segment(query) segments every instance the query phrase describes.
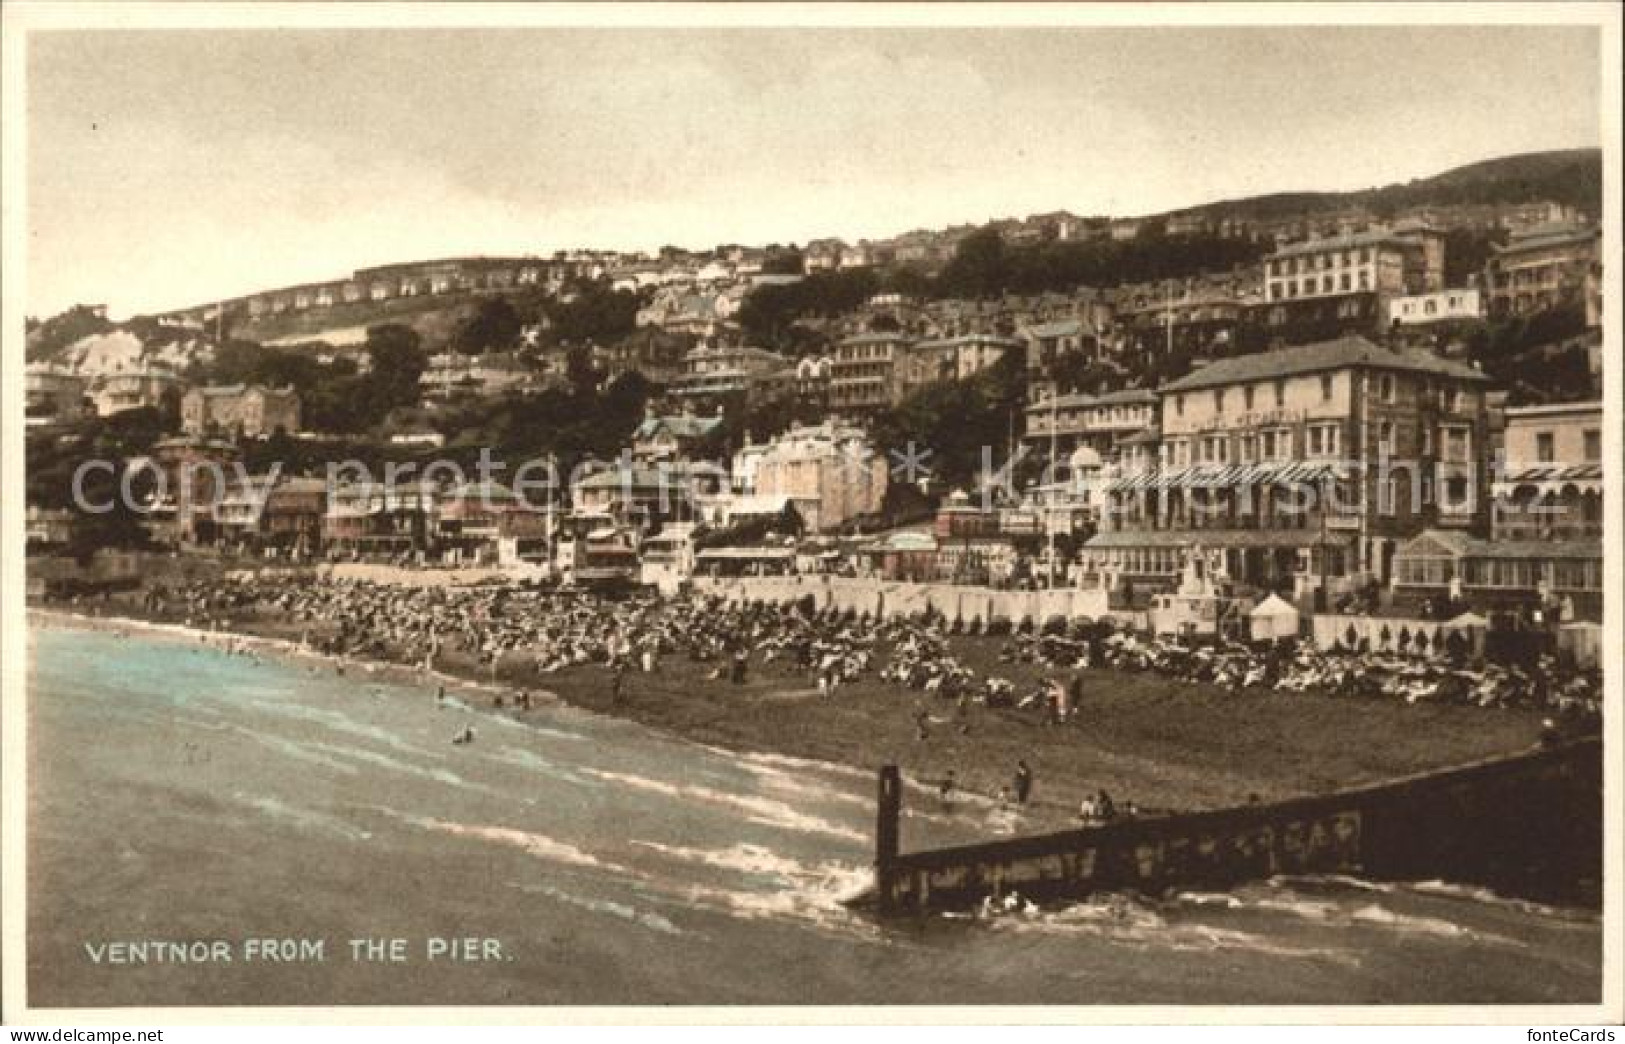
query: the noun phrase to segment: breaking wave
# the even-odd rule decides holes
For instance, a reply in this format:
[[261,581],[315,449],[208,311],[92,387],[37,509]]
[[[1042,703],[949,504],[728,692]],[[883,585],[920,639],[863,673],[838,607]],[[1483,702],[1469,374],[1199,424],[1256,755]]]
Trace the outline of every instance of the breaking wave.
[[784,802],[756,796],[736,794],[701,786],[677,784],[624,773],[588,768],[586,772],[601,779],[631,788],[657,793],[667,796],[729,807],[745,813],[748,821],[761,825],[808,833],[816,833],[862,843],[868,838],[861,832],[797,810]]

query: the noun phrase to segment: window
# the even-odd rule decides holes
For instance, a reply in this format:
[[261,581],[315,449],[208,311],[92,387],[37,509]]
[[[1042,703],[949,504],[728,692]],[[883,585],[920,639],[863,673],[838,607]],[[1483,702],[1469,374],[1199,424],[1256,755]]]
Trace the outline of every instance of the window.
[[1537,461],[1541,463],[1551,463],[1555,460],[1554,435],[1550,432],[1538,432],[1536,436],[1536,453]]
[[1311,457],[1333,457],[1339,453],[1339,425],[1335,422],[1310,425],[1307,431],[1308,445],[1307,455]]
[[1600,430],[1590,429],[1583,432],[1584,458],[1587,462],[1601,461],[1601,441]]
[[1284,407],[1285,395],[1285,381],[1281,379],[1277,379],[1274,383],[1274,395],[1275,407],[1278,409]]
[[1370,287],[1370,272],[1362,269],[1359,273],[1358,283],[1360,292],[1369,291]]
[[1252,385],[1248,385],[1243,389],[1244,403],[1244,409],[1249,412],[1254,409],[1255,397],[1255,389]]
[[1225,393],[1223,389],[1216,389],[1213,393],[1213,401],[1215,413],[1224,413]]
[[1175,396],[1174,402],[1176,415],[1183,416],[1184,412],[1184,398],[1183,394]]
[[1425,457],[1433,455],[1433,430],[1431,426],[1424,424],[1421,429],[1421,455]]
[[1396,385],[1395,378],[1390,374],[1385,374],[1380,377],[1379,383],[1380,397],[1383,403],[1391,403],[1395,402]]
[[1395,452],[1395,427],[1394,422],[1385,420],[1379,424],[1379,449],[1391,457]]
[[1469,463],[1471,450],[1471,430],[1465,425],[1450,425],[1443,428],[1444,461],[1448,463]]
[[1321,377],[1321,385],[1323,401],[1332,401],[1334,394],[1334,376],[1330,374],[1326,374]]
[[1339,279],[1340,291],[1347,292],[1351,290],[1351,279],[1349,273],[1345,272],[1340,275]]

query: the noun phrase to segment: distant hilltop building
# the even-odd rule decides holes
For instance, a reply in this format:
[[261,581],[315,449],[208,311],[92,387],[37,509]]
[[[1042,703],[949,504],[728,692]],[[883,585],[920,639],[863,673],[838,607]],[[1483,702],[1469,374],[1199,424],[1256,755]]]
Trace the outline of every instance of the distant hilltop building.
[[26,425],[34,426],[72,421],[85,416],[87,404],[87,380],[67,370],[44,363],[31,363],[24,370]]
[[181,404],[182,431],[191,435],[223,433],[254,437],[269,435],[279,430],[290,433],[298,431],[301,425],[301,408],[298,394],[291,388],[276,389],[238,384],[194,388],[183,396]]
[[1386,314],[1385,302],[1394,297],[1434,293],[1444,289],[1444,242],[1441,232],[1415,221],[1389,228],[1379,227],[1360,232],[1311,239],[1281,247],[1265,259],[1266,325],[1275,333],[1290,339],[1291,330],[1335,335],[1379,333]]
[[570,278],[596,278],[610,270],[606,257],[573,256],[537,257],[471,257],[399,263],[357,270],[348,278],[296,285],[155,315],[158,320],[193,327],[208,327],[223,316],[231,320],[254,320],[314,312],[345,306],[410,298],[465,295],[544,287],[556,291]]
[[1568,303],[1584,305],[1588,327],[1601,324],[1600,284],[1602,260],[1600,231],[1597,227],[1566,223],[1532,225],[1515,232],[1508,243],[1498,248],[1486,265],[1484,281],[1488,292],[1488,313],[1495,318],[1526,315]]

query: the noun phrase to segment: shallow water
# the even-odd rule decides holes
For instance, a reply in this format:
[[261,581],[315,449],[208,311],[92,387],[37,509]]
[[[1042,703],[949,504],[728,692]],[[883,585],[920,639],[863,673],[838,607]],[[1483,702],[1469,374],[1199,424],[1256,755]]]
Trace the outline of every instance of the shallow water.
[[[433,688],[295,657],[233,655],[195,639],[35,624],[30,640],[30,1003],[47,1006],[213,1004],[952,1003],[1334,1003],[1593,1002],[1600,992],[1600,925],[1596,915],[1517,902],[1438,882],[1391,886],[1346,879],[1274,880],[1222,894],[1188,893],[1157,902],[1110,895],[1070,906],[877,924],[839,903],[866,883],[873,812],[871,774],[843,767],[711,750],[628,723],[551,705],[513,719],[434,702]],[[980,838],[1007,825],[983,802],[947,809],[911,790],[904,848]],[[104,943],[139,939],[223,941],[230,958],[193,963],[96,964]],[[321,960],[245,960],[249,939],[319,939]],[[400,939],[404,960],[353,959],[351,940]],[[469,962],[427,953],[435,939],[474,938]],[[477,731],[470,745],[449,742],[466,723]]]

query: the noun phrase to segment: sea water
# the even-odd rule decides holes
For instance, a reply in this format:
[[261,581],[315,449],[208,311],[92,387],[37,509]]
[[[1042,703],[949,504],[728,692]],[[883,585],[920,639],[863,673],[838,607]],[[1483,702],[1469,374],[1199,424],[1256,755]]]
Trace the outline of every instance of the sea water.
[[[552,703],[517,715],[476,711],[470,699],[435,700],[435,685],[311,657],[233,651],[223,638],[75,627],[36,618],[31,629],[29,677],[28,984],[34,1006],[391,1004],[976,1003],[1074,1004],[1595,1002],[1600,995],[1601,931],[1595,912],[1538,906],[1440,882],[1382,884],[1347,878],[1276,879],[1221,893],[1186,892],[1157,900],[1110,894],[1084,902],[878,922],[841,904],[867,883],[874,810],[871,771],[713,749]],[[966,800],[947,810],[924,792],[910,792],[904,848],[967,841],[1007,826],[990,805]],[[473,742],[451,742],[467,725]]]

